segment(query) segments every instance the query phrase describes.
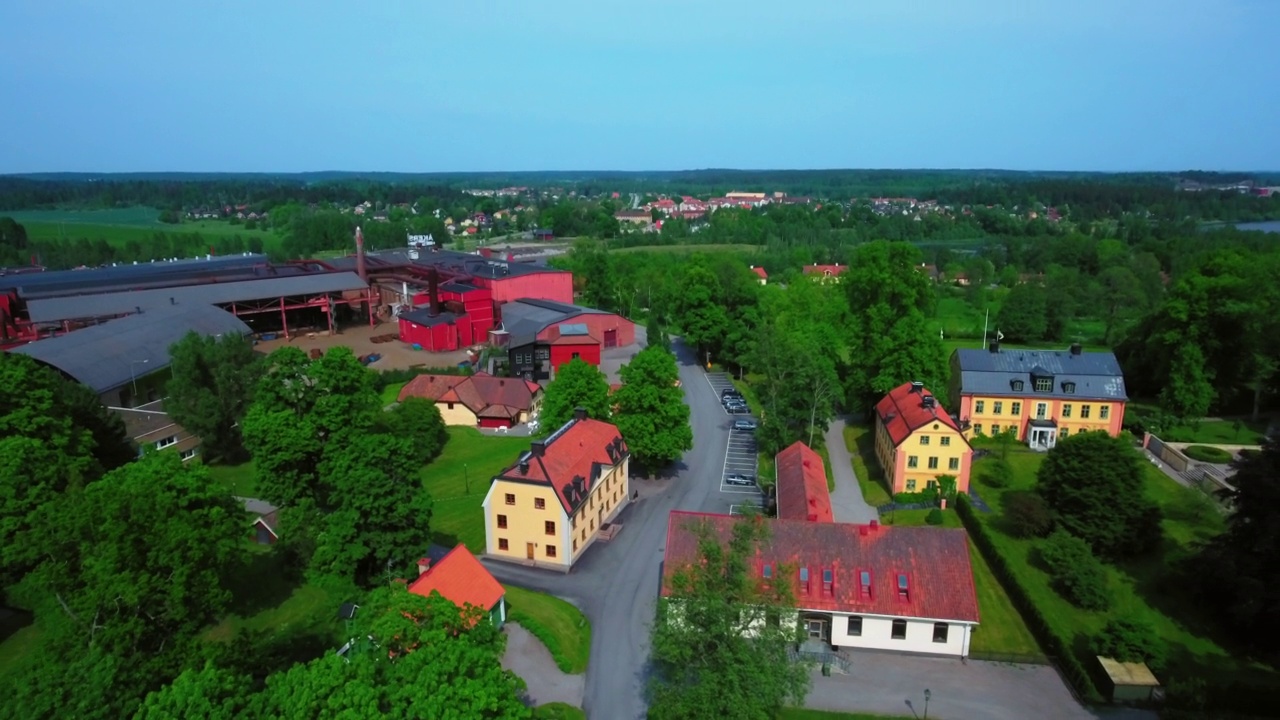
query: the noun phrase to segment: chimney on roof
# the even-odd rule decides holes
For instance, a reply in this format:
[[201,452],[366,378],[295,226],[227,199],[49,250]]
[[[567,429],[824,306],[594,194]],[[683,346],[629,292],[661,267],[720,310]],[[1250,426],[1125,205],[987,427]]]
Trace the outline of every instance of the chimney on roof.
[[869,534],[869,530],[868,526],[859,526],[859,535],[864,537]]
[[929,395],[925,395],[922,399],[922,406],[925,408],[931,409],[935,407],[936,401],[934,397]]
[[999,352],[999,341],[991,341],[988,346],[989,352],[994,354]]
[[176,300],[174,297],[170,297],[170,301],[171,305],[176,305]]
[[1082,345],[1079,343],[1072,343],[1070,347],[1070,354],[1073,356],[1078,356],[1082,354]]
[[870,520],[869,527],[872,532],[876,532],[880,528],[879,524],[877,520]]
[[504,379],[500,379],[499,382],[499,386],[505,386],[505,381]]
[[433,267],[428,270],[428,312],[431,317],[437,316],[439,312],[439,275],[437,269]]
[[136,306],[135,309],[138,314],[140,314],[143,312],[141,306]]
[[923,382],[913,381],[911,384],[911,392],[919,394],[923,392],[924,386]]
[[530,449],[531,455],[535,457],[541,457],[545,455],[546,443],[540,440],[531,442]]
[[583,420],[587,419],[587,410],[583,407],[576,407],[574,411],[574,420]]
[[429,558],[425,557],[419,559],[417,563],[419,577],[424,574],[430,569],[431,562]]
[[363,282],[367,283],[368,281],[363,235],[360,226],[357,226],[355,234],[356,248],[356,269],[357,273]]
[[522,458],[518,465],[519,472],[522,474],[528,474],[530,466],[528,458]]

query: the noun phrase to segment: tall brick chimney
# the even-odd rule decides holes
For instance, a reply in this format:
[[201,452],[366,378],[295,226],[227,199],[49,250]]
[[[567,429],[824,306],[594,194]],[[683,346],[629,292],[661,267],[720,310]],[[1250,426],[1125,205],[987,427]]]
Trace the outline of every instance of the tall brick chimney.
[[366,283],[368,282],[365,253],[364,248],[364,242],[361,228],[357,225],[355,238],[356,242],[356,271],[360,278]]

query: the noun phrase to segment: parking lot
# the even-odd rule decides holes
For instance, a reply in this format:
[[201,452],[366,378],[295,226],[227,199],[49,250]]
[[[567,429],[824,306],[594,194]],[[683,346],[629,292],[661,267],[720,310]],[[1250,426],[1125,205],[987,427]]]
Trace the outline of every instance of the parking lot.
[[[734,425],[745,423],[754,425],[758,421],[748,412],[735,412],[725,409],[727,423],[730,429],[720,481],[720,492],[744,497],[735,499],[730,511],[735,513],[741,510],[740,506],[752,505],[761,506],[760,492],[757,482],[757,448],[754,429],[738,429]],[[723,396],[723,392],[735,388],[728,376],[722,373],[709,373],[705,376],[718,402]]]

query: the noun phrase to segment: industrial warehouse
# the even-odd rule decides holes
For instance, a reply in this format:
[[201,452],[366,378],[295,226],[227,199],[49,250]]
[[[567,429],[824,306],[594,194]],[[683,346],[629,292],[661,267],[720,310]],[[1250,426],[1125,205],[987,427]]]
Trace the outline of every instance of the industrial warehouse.
[[241,334],[271,344],[318,336],[337,339],[347,332],[364,337],[386,325],[387,331],[372,338],[373,342],[400,343],[418,367],[438,366],[441,353],[469,351],[475,359],[483,349],[492,347],[487,372],[534,381],[550,379],[557,368],[574,357],[599,366],[602,348],[627,346],[635,342],[634,324],[614,314],[573,305],[572,273],[506,257],[502,260],[486,250],[473,254],[428,247],[365,253],[361,231],[356,229],[354,256],[274,262],[262,254],[186,259],[53,272],[25,269],[0,273],[0,348],[28,355],[92,389],[104,404],[125,416],[146,416],[148,436],[155,433],[171,346],[192,330],[206,335]]

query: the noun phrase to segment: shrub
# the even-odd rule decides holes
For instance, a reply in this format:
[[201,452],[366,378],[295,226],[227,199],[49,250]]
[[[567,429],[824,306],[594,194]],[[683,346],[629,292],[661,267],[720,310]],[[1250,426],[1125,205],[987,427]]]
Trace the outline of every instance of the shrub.
[[1092,648],[1095,654],[1124,662],[1142,662],[1153,668],[1158,668],[1163,664],[1164,646],[1153,627],[1143,621],[1126,618],[1110,619],[1100,633],[1092,639]]
[[1227,451],[1214,447],[1202,445],[1193,445],[1183,448],[1182,453],[1191,459],[1203,462],[1219,464],[1229,463],[1232,459],[1232,455]]
[[934,508],[927,513],[925,519],[926,523],[930,525],[942,525],[944,521],[942,511],[938,508]]
[[1051,576],[1054,589],[1068,601],[1084,610],[1101,610],[1106,608],[1110,599],[1105,568],[1093,554],[1087,543],[1063,530],[1057,530],[1039,545],[1040,556]]
[[1007,487],[1013,479],[1013,470],[1006,460],[996,457],[987,463],[979,477],[980,481],[986,486],[997,489]]
[[1002,498],[1003,512],[1010,533],[1019,538],[1042,537],[1048,534],[1053,525],[1052,515],[1045,501],[1033,491],[1008,491]]
[[936,503],[938,496],[938,489],[931,487],[919,492],[909,492],[897,493],[893,495],[893,502],[899,504]]

